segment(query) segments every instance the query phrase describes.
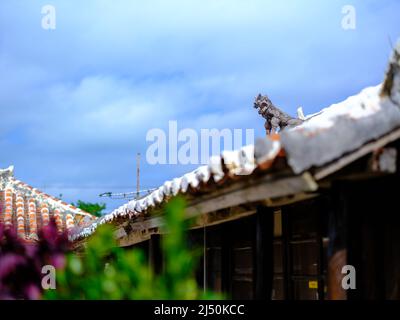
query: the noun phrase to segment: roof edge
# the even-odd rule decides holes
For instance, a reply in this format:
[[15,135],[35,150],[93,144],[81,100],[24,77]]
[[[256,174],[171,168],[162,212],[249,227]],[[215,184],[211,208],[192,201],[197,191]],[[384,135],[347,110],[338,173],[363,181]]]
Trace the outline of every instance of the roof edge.
[[11,164],[8,168],[4,169],[0,169],[0,176],[13,176],[14,174],[14,166],[12,165]]

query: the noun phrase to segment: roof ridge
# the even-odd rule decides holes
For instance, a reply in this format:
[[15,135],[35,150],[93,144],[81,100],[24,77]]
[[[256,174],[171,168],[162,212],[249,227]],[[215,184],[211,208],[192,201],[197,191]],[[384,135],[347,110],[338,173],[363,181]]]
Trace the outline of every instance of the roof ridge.
[[8,177],[12,177],[14,174],[14,167],[15,166],[11,165],[9,167],[4,169],[0,169],[0,177],[4,177],[2,176]]
[[19,180],[14,177],[11,177],[10,180],[12,185],[17,186],[17,187],[22,189],[27,190],[33,194],[31,195],[41,196],[45,198],[46,200],[50,200],[54,202],[59,206],[62,206],[66,211],[70,211],[75,214],[79,214],[85,216],[89,216],[93,218],[95,218],[94,216],[84,211],[83,210],[72,205],[67,203],[60,199],[48,194],[33,187],[26,183]]
[[88,217],[95,219],[95,216],[91,215],[91,214],[84,211],[83,210],[65,202],[62,200],[41,191],[33,187],[26,183],[19,180],[14,177],[14,166],[12,165],[5,169],[0,169],[0,190],[10,187],[15,189],[15,191],[22,191],[27,192],[33,197],[40,197],[50,205],[53,207],[60,207],[66,211],[71,213],[77,215]]

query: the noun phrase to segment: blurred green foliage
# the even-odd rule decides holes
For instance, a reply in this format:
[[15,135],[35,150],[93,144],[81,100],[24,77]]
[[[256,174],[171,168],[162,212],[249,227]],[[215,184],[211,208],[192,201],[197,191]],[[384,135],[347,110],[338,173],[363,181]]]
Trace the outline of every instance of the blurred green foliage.
[[79,200],[78,200],[76,204],[72,203],[72,205],[82,210],[95,216],[100,217],[105,209],[106,207],[106,205],[102,203],[94,203],[86,202]]
[[184,218],[185,201],[180,198],[175,198],[167,205],[165,215],[165,234],[162,238],[162,249],[165,263],[163,273],[155,274],[149,265],[144,252],[138,249],[124,249],[117,246],[113,236],[113,230],[110,226],[104,225],[100,227],[87,243],[86,251],[80,256],[71,253],[67,257],[66,268],[57,271],[57,290],[49,290],[44,293],[44,298],[49,299],[193,299],[217,299],[222,297],[210,292],[205,292],[197,285],[194,274],[200,256],[199,252],[189,250],[187,246],[186,231],[188,222]]

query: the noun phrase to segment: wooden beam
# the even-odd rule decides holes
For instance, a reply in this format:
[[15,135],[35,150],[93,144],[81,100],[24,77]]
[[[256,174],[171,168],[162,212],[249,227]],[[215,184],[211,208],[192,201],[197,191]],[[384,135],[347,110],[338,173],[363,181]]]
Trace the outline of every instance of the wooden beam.
[[126,236],[118,239],[117,240],[117,244],[122,247],[129,246],[145,241],[149,240],[151,236],[155,234],[159,234],[159,232],[157,228],[151,228],[153,229],[133,230]]
[[194,222],[189,229],[196,229],[201,228],[205,226],[209,227],[230,221],[249,216],[256,213],[256,209],[238,212],[234,212],[231,210],[218,211],[205,214],[201,215],[196,218]]
[[225,188],[215,193],[211,196],[201,198],[194,204],[189,205],[187,212],[189,217],[222,209],[236,206],[241,204],[277,198],[304,192],[312,192],[317,190],[318,186],[310,174],[307,172],[299,176],[286,177],[281,179],[273,180],[271,176],[265,176],[257,180],[250,183],[237,183],[229,188]]
[[[198,218],[198,222],[194,224],[193,228],[213,225],[243,217],[254,213],[254,211],[242,212],[233,212],[227,216],[216,212],[223,209],[230,208],[249,203],[256,203],[268,199],[272,199],[307,192],[312,192],[319,188],[309,173],[305,173],[299,176],[294,176],[273,180],[271,176],[266,176],[250,181],[238,183],[227,188],[222,189],[215,192],[211,195],[196,198],[196,203],[190,203],[186,211],[186,218]],[[136,220],[130,224],[130,233],[117,239],[120,246],[128,246],[139,242],[148,240],[151,234],[157,234],[164,223],[163,215],[138,221]],[[122,235],[123,231],[118,233]]]
[[273,199],[267,199],[263,201],[264,204],[269,207],[280,207],[284,206],[298,202],[303,201],[317,197],[321,194],[317,193],[299,193],[299,194]]
[[320,169],[318,169],[314,175],[314,179],[318,181],[339,170],[358,159],[381,148],[394,141],[400,139],[400,128],[388,134],[379,139],[366,144],[356,151],[344,156],[337,160]]

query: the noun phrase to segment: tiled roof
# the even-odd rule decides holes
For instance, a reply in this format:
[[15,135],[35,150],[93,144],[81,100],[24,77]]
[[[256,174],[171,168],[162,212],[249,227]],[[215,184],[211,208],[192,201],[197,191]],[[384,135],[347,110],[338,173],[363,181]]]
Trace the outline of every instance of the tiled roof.
[[250,145],[235,151],[223,152],[221,156],[211,157],[209,165],[203,166],[181,177],[166,182],[160,187],[142,199],[131,201],[95,221],[92,225],[71,236],[72,240],[82,239],[92,234],[100,224],[110,223],[119,219],[131,219],[147,213],[169,199],[171,196],[209,190],[210,185],[223,185],[229,181],[242,179],[246,175],[251,175],[260,171],[268,172],[278,157],[284,158],[293,174],[298,174],[314,168],[319,168],[332,162],[372,141],[400,128],[400,44],[390,63],[385,82],[381,85],[364,89],[358,94],[338,103],[323,109],[314,116],[306,117],[306,121],[301,125],[291,129],[284,130],[279,134],[258,141],[255,146]]
[[356,150],[367,142],[376,139],[389,132],[399,127],[400,119],[399,106],[395,105],[389,98],[380,96],[381,89],[381,85],[374,87],[370,87],[363,90],[357,95],[350,97],[344,101],[322,110],[322,113],[299,126],[290,130],[286,130],[281,133],[281,138],[282,146],[286,151],[289,164],[295,173],[300,173],[313,167],[320,167],[332,161],[349,152]]
[[89,224],[95,217],[75,207],[42,192],[18,180],[13,177],[13,166],[6,169],[0,170],[0,223],[4,224],[5,228],[15,227],[19,237],[29,242],[33,242],[38,240],[38,231],[41,227],[49,224],[51,217],[53,217],[60,232],[67,230],[71,231],[76,226],[83,226]]

